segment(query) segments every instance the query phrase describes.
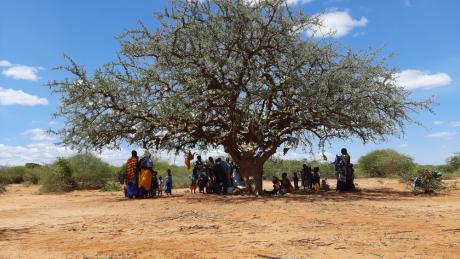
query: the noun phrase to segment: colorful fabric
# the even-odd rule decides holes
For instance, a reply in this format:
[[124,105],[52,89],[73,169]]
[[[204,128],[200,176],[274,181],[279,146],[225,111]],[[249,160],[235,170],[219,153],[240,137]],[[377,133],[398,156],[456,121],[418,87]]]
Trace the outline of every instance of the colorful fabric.
[[191,168],[191,160],[195,159],[194,158],[194,156],[190,151],[186,156],[185,160],[184,161],[186,168],[187,172],[189,172]]
[[165,183],[163,191],[166,193],[171,194],[172,190],[172,184],[173,186],[172,178],[171,176],[167,176],[165,180]]
[[128,159],[126,165],[125,178],[125,182],[128,183],[133,183],[134,178],[134,174],[135,176],[137,170],[138,158],[136,157],[132,157]]
[[150,191],[151,187],[152,174],[150,169],[141,169],[139,175],[139,181],[138,186],[139,188],[143,188],[146,191]]

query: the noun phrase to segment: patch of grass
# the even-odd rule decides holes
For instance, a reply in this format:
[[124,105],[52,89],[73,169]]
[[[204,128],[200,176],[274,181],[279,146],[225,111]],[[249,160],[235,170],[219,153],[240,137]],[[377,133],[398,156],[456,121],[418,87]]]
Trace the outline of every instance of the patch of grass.
[[102,192],[117,192],[122,191],[122,185],[120,183],[116,182],[108,182],[99,190]]

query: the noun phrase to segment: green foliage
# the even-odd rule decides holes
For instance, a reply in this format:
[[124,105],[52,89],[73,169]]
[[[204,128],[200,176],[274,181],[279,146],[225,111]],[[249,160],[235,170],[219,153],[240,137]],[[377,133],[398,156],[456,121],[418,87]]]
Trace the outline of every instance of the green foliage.
[[388,149],[386,150],[377,150],[370,152],[362,157],[358,160],[358,164],[359,172],[365,176],[370,177],[400,177],[404,178],[410,176],[410,172],[414,171],[416,165],[413,161],[413,159],[406,155],[401,154],[393,150]]
[[172,165],[164,161],[158,160],[154,160],[154,170],[158,172],[158,176],[162,176],[164,181],[167,174],[167,172],[166,174],[167,169],[171,169],[172,174],[173,178],[173,187],[176,188],[184,188],[189,186],[190,182],[188,178],[185,167],[182,166]]
[[442,181],[442,177],[436,177],[436,175],[431,171],[425,168],[420,168],[412,178],[412,179],[411,183],[417,176],[421,178],[423,180],[422,181],[421,185],[417,187],[423,189],[425,193],[430,193],[435,191],[438,190],[444,189],[445,187]]
[[33,169],[41,167],[42,165],[34,163],[26,163],[25,166],[26,168]]
[[447,171],[452,172],[453,172],[460,169],[460,153],[455,153],[455,154],[447,159]]
[[0,193],[2,193],[6,191],[6,184],[5,183],[1,183],[0,181]]
[[67,159],[73,175],[73,179],[77,185],[77,189],[95,189],[102,188],[107,182],[113,178],[112,167],[108,164],[97,157],[91,153],[87,152],[88,153],[78,154],[73,156]]
[[120,183],[116,182],[108,182],[99,190],[102,192],[117,192],[122,190],[122,185]]
[[302,160],[295,160],[269,159],[264,165],[264,179],[270,179],[274,176],[281,177],[281,174],[285,172],[289,174],[287,175],[292,178],[294,172],[297,172],[300,178],[300,172],[302,168],[303,164],[306,164],[312,168],[315,167],[320,167],[320,173],[322,178],[335,178],[335,170],[333,165],[329,162],[310,161]]
[[41,186],[40,191],[44,193],[53,192],[67,192],[72,191],[75,187],[75,183],[72,178],[72,170],[69,163],[66,159],[62,158],[58,158],[53,164],[48,172],[44,174],[40,181]]
[[[411,92],[395,83],[395,71],[379,51],[357,51],[343,48],[331,37],[303,37],[304,30],[322,25],[317,16],[289,9],[285,0],[258,1],[230,0],[195,1],[176,0],[162,13],[157,14],[157,28],[149,28],[141,23],[138,28],[127,31],[120,36],[120,50],[115,59],[89,73],[69,57],[69,64],[60,68],[70,74],[69,78],[48,82],[54,93],[60,94],[60,106],[55,115],[65,120],[64,127],[57,131],[65,145],[94,149],[99,149],[125,142],[135,145],[160,148],[166,150],[184,151],[192,148],[223,147],[240,166],[242,175],[254,174],[257,187],[261,191],[262,165],[283,145],[294,146],[319,139],[320,146],[330,139],[337,138],[344,139],[359,138],[365,142],[386,140],[387,136],[399,133],[406,122],[413,122],[409,116],[413,111],[430,110],[431,100],[418,101],[411,98]],[[262,153],[256,158],[257,170],[251,170],[248,161],[253,160],[258,149]]]
[[24,180],[24,175],[29,171],[26,167],[22,166],[16,166],[12,167],[6,167],[0,168],[0,183],[9,184],[15,184],[22,183]]

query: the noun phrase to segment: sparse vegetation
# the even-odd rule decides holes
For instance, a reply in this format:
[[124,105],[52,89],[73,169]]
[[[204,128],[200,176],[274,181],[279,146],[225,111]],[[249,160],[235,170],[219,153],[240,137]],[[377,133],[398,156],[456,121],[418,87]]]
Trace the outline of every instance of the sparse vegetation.
[[52,165],[50,169],[47,173],[43,175],[43,177],[40,182],[42,186],[41,185],[40,191],[44,193],[53,192],[67,192],[72,191],[75,187],[75,183],[72,178],[72,170],[68,161],[64,158],[58,158],[56,162]]
[[410,176],[412,171],[416,170],[416,165],[411,157],[401,154],[394,150],[387,149],[385,150],[376,150],[369,153],[361,157],[358,161],[358,166],[360,174],[370,177],[399,177],[404,179],[408,176]]
[[99,190],[102,192],[118,192],[122,190],[122,185],[120,183],[116,182],[108,182]]

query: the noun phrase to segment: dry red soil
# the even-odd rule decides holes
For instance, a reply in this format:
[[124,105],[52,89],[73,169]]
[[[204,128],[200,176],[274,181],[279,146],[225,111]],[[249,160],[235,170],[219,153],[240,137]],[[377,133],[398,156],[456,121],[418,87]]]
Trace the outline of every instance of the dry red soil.
[[342,193],[300,194],[276,197],[220,196],[187,193],[183,190],[176,190],[174,196],[143,200],[125,200],[120,193],[104,193],[97,191],[76,191],[65,194],[37,195],[38,186],[9,185],[5,193],[0,195],[0,258],[233,258],[460,258],[460,188],[460,179],[449,181],[450,190],[433,196],[411,194],[408,187],[394,180],[380,179],[357,179],[361,193]]

